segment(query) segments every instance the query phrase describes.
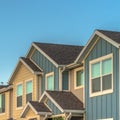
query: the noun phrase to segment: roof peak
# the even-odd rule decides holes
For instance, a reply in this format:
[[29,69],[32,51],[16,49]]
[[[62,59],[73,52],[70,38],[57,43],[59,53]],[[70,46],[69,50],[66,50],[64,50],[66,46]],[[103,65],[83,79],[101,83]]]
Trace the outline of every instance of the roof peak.
[[120,33],[120,31],[112,30],[106,30],[100,29],[96,29],[97,31],[104,32],[111,32]]
[[70,44],[58,43],[53,43],[41,42],[33,42],[33,44],[41,44],[52,45],[65,46],[74,46],[72,47],[76,46],[74,47],[79,47],[83,46],[84,47],[83,45],[74,45]]

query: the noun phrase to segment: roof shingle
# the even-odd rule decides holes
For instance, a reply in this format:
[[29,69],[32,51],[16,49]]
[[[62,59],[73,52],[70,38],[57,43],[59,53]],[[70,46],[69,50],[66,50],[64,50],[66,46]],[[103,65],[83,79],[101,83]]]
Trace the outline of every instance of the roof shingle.
[[110,38],[114,41],[118,43],[119,45],[120,43],[120,32],[114,31],[102,30],[96,30],[98,31]]
[[33,43],[43,51],[58,64],[61,65],[65,65],[73,63],[81,51],[82,51],[83,47],[83,46],[68,45],[58,44],[43,43],[39,43],[35,42]]
[[29,102],[34,108],[37,112],[52,112],[47,108],[49,107],[45,107],[47,106],[43,103],[42,102],[40,103],[36,101],[29,101]]
[[66,110],[84,110],[83,105],[83,104],[75,95],[74,96],[72,92],[58,91],[45,91],[61,106],[61,107]]
[[38,72],[42,72],[32,61],[28,58],[21,57],[21,58],[33,71]]

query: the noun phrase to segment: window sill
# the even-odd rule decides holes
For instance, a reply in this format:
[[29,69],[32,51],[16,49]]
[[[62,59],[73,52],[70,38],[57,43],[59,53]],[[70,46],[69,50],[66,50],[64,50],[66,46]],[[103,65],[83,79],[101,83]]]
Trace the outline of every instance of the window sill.
[[16,107],[16,110],[20,110],[24,108],[22,107]]
[[109,89],[111,90],[106,90],[101,92],[91,93],[90,92],[90,97],[93,97],[100,96],[113,93],[113,89]]
[[4,112],[5,113],[0,113],[0,116],[7,114]]
[[74,88],[75,90],[80,89],[84,87],[84,85],[82,85]]

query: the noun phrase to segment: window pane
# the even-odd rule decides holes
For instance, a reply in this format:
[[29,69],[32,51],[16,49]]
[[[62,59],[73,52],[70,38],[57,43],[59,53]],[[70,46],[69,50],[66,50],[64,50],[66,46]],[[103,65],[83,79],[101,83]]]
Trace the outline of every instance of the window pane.
[[26,104],[28,101],[32,101],[32,93],[28,93],[30,94],[26,94]]
[[54,90],[54,79],[52,75],[50,76],[48,76],[47,79],[47,89],[50,90]]
[[84,84],[84,72],[82,71],[77,71],[76,74],[76,86],[80,86]]
[[97,92],[98,92],[102,89],[101,88],[100,78],[94,78],[96,79],[92,79],[92,93]]
[[100,62],[96,63],[91,65],[91,77],[93,78],[101,76],[100,75]]
[[22,105],[22,96],[18,96],[20,97],[17,97],[17,107],[21,107]]
[[26,83],[26,94],[32,93],[32,81],[30,81]]
[[111,59],[107,59],[103,61],[102,62],[102,75],[108,74],[112,72],[112,59],[110,58]]
[[22,94],[22,84],[18,85],[17,86],[17,96],[21,96]]
[[5,94],[0,94],[0,113],[4,113],[5,111]]
[[112,75],[110,74],[102,77],[103,83],[102,89],[105,90],[111,89],[112,87]]

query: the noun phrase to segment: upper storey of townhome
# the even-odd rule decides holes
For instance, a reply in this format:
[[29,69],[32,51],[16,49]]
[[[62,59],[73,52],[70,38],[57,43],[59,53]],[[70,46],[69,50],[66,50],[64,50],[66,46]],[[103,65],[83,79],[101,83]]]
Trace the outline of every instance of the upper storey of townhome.
[[101,30],[95,30],[95,31],[91,37],[87,44],[80,54],[76,61],[77,62],[83,62],[84,64],[85,78],[85,99],[86,119],[89,120],[104,119],[107,120],[116,120],[120,119],[119,110],[120,112],[120,106],[119,108],[120,102],[120,76],[120,32],[115,31]]

